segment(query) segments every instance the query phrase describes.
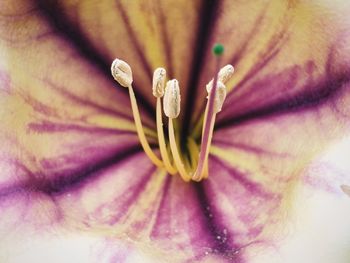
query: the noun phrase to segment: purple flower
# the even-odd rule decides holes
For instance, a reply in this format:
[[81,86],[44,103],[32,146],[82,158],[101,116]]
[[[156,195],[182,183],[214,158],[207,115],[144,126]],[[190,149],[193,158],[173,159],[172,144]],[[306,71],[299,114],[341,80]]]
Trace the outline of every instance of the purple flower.
[[[2,0],[0,4],[0,218],[0,262],[234,262],[245,263],[278,262],[349,262],[350,200],[348,196],[350,181],[350,25],[348,1],[228,1],[184,1],[180,0],[130,1]],[[172,175],[152,164],[143,151],[137,136],[127,90],[116,84],[110,74],[110,65],[115,57],[128,61],[133,71],[133,85],[146,135],[154,152],[159,156],[152,82],[153,71],[160,66],[166,68],[168,79],[177,78],[181,88],[181,111],[175,127],[181,156],[185,162],[193,155],[188,146],[189,139],[200,146],[200,134],[207,93],[206,85],[214,76],[217,62],[210,49],[216,41],[226,46],[221,63],[235,66],[235,74],[226,85],[227,95],[221,112],[217,115],[210,153],[208,178],[199,182],[186,182],[177,174]]]

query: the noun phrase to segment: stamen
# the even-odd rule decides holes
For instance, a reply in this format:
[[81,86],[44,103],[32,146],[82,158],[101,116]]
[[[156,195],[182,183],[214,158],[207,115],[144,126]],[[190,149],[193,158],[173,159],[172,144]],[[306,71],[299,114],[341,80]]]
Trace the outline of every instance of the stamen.
[[156,109],[156,119],[158,139],[161,156],[164,163],[164,165],[167,171],[168,172],[173,175],[177,172],[176,168],[172,166],[170,160],[166,146],[164,134],[163,130],[162,113],[161,97],[163,97],[164,93],[164,86],[166,75],[166,70],[163,68],[157,68],[154,72],[152,85],[153,95],[157,98]]
[[187,172],[181,158],[178,150],[174,133],[173,120],[174,119],[169,117],[168,127],[169,135],[170,146],[171,150],[174,160],[176,166],[179,173],[183,180],[187,182],[190,181],[191,177]]
[[[157,98],[156,109],[156,117],[158,140],[162,161],[155,155],[147,141],[142,125],[140,115],[132,85],[133,80],[131,68],[127,63],[121,60],[117,59],[113,61],[111,69],[114,79],[121,85],[128,88],[137,133],[141,144],[146,154],[153,163],[159,167],[165,167],[166,171],[171,174],[179,173],[184,181],[200,181],[208,177],[209,171],[208,162],[209,152],[211,144],[216,116],[221,110],[226,96],[226,84],[232,76],[234,72],[233,66],[229,64],[220,69],[220,57],[224,50],[222,45],[218,44],[212,49],[217,58],[216,74],[213,79],[205,86],[208,93],[203,123],[201,144],[199,150],[197,145],[193,138],[188,138],[187,143],[188,152],[191,157],[182,160],[176,140],[175,136],[173,119],[177,118],[180,113],[180,103],[181,99],[178,81],[175,79],[168,81],[164,90],[164,85],[166,77],[166,70],[163,68],[158,68],[154,71],[152,85],[152,93]],[[162,114],[162,97],[164,114],[168,117],[168,127],[170,150],[174,164],[171,163],[171,157],[168,152],[163,129]],[[345,193],[349,194],[350,190],[350,186],[340,186]],[[200,129],[198,126],[195,130]]]
[[[209,83],[206,88],[209,89],[209,94],[205,114],[202,133],[201,149],[197,169],[193,175],[192,180],[201,181],[206,175],[208,168],[208,157],[213,133],[216,114],[220,111],[224,100],[226,96],[226,89],[223,83],[219,79],[219,74],[220,56],[223,52],[223,47],[220,45],[216,45],[213,50],[217,57],[217,70],[213,81],[211,85]],[[228,76],[233,75],[229,72],[231,72],[233,67],[224,67],[222,72],[222,76],[223,80],[228,81]]]
[[112,74],[115,80],[121,85],[128,88],[134,120],[138,137],[142,147],[146,154],[149,158],[156,166],[160,167],[164,166],[162,162],[153,152],[150,146],[147,141],[143,128],[138,107],[135,96],[132,86],[132,72],[130,66],[125,62],[119,59],[115,59],[112,64],[111,69]]
[[180,156],[176,142],[174,131],[173,123],[173,119],[178,117],[180,110],[180,91],[179,86],[177,80],[174,79],[169,81],[168,80],[165,91],[163,108],[166,116],[168,117],[168,127],[170,146],[174,161],[177,169],[180,175],[184,181],[188,181],[192,178],[187,172]]

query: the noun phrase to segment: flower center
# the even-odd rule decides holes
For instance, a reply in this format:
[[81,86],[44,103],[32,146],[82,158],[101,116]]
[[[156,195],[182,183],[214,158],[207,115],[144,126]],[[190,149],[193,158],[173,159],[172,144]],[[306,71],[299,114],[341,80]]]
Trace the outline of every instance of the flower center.
[[[157,68],[154,72],[153,76],[152,89],[153,94],[156,98],[156,117],[158,141],[161,155],[161,159],[153,152],[147,141],[143,128],[136,100],[132,86],[132,71],[129,65],[125,62],[119,59],[115,59],[112,64],[111,71],[114,78],[121,86],[128,88],[134,120],[138,136],[142,147],[147,156],[156,166],[164,168],[169,174],[179,174],[184,181],[188,181],[192,180],[198,182],[208,177],[208,158],[214,127],[216,115],[221,109],[226,96],[226,90],[225,83],[232,77],[234,70],[233,65],[227,65],[219,70],[220,66],[220,59],[224,49],[222,45],[218,44],[214,46],[213,51],[217,58],[216,72],[213,79],[205,86],[208,93],[206,108],[205,108],[200,149],[192,138],[188,138],[188,149],[187,153],[180,154],[179,149],[179,145],[175,135],[174,120],[180,115],[180,104],[181,98],[179,84],[176,79],[170,80],[165,85],[166,71],[164,68]],[[163,112],[168,119],[168,146],[164,135],[162,118]],[[184,158],[186,154],[187,158]]]

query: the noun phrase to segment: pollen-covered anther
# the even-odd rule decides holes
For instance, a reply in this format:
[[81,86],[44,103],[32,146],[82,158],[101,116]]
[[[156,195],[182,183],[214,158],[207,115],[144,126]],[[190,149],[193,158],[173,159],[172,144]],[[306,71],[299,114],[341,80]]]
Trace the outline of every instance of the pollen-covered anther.
[[[221,68],[218,74],[218,81],[220,81],[225,84],[230,80],[234,73],[234,67],[232,65],[228,64],[227,65]],[[213,81],[213,78],[206,86],[208,92],[210,86],[211,88]]]
[[180,103],[181,99],[180,94],[180,90],[178,82],[176,79],[175,79],[168,81],[166,85],[165,92],[163,100],[163,107],[165,115],[169,118],[177,118],[180,112]]
[[152,87],[152,91],[154,96],[158,98],[159,98],[163,97],[164,93],[164,87],[166,76],[166,70],[163,68],[157,68],[154,72],[153,76]]
[[112,75],[117,82],[122,86],[124,87],[128,87],[132,84],[133,80],[131,67],[124,61],[119,59],[115,59],[112,64],[111,67],[111,71]]
[[233,75],[234,71],[234,67],[231,65],[229,64],[220,69],[218,76],[218,80],[222,82],[222,83],[226,83],[230,80]]
[[[214,112],[217,113],[221,111],[224,101],[226,97],[226,86],[220,81],[218,81],[217,84],[215,96],[214,101]],[[209,95],[212,89],[212,85],[210,86],[207,85],[208,97],[206,98],[209,98]]]

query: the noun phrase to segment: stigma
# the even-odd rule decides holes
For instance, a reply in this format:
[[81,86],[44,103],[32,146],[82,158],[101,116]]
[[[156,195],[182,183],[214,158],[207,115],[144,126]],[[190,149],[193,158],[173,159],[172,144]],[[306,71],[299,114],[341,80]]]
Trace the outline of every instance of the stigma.
[[[159,67],[154,71],[152,81],[152,93],[156,100],[156,118],[158,142],[160,153],[160,158],[155,154],[149,144],[145,135],[132,85],[133,80],[131,67],[125,61],[118,59],[114,60],[111,67],[111,73],[115,80],[123,87],[128,88],[133,116],[138,137],[141,145],[145,153],[153,164],[165,170],[172,175],[179,175],[184,181],[188,182],[192,180],[198,182],[208,177],[208,158],[214,130],[216,116],[222,109],[226,96],[226,88],[225,84],[233,77],[234,69],[232,65],[226,65],[220,69],[220,58],[224,50],[222,45],[218,44],[213,47],[213,52],[216,56],[217,62],[216,70],[214,76],[205,87],[208,94],[206,107],[204,113],[201,142],[198,146],[191,137],[187,140],[190,148],[189,153],[182,154],[178,145],[180,144],[176,137],[177,132],[175,128],[174,121],[180,114],[180,106],[181,98],[179,80],[173,79],[166,82],[166,69]],[[163,114],[168,118],[168,139],[166,139],[163,129]],[[184,158],[189,155],[189,159]]]

